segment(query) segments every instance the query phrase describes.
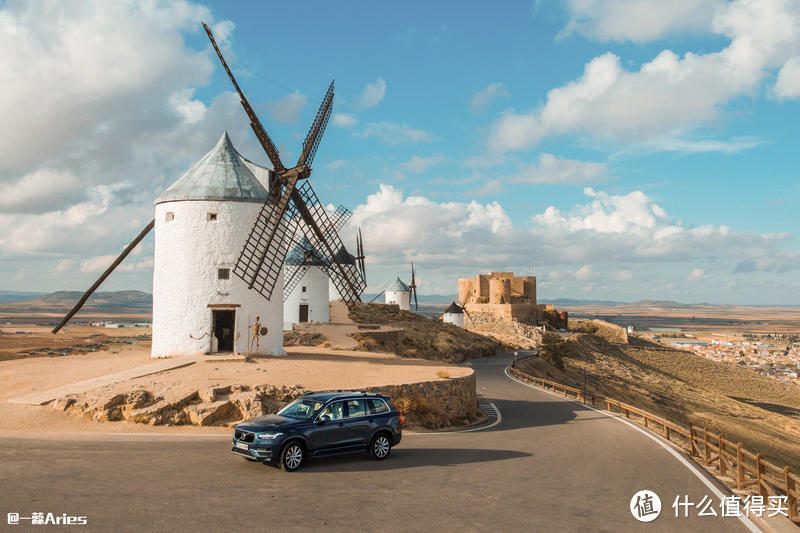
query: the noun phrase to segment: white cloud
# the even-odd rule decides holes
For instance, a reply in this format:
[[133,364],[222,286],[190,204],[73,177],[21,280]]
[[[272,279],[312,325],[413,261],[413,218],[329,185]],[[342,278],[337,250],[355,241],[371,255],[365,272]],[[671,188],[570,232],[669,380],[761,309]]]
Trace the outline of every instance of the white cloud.
[[493,151],[500,152],[527,149],[537,145],[544,137],[580,133],[585,133],[599,139],[636,145],[664,137],[680,138],[699,127],[708,126],[718,119],[723,106],[733,98],[754,95],[769,73],[800,53],[800,4],[783,1],[757,2],[740,0],[720,6],[714,15],[710,30],[729,39],[731,43],[719,52],[700,54],[688,52],[682,57],[667,49],[635,70],[625,70],[618,56],[609,52],[588,62],[580,78],[549,91],[545,104],[526,113],[507,111],[492,126],[488,144]]
[[776,94],[779,98],[784,99],[796,98],[800,97],[800,56],[795,56],[787,61],[783,66],[779,72],[777,81],[775,87]]
[[380,77],[373,83],[367,84],[357,102],[357,107],[361,109],[368,109],[377,106],[383,99],[385,95],[387,86],[385,80]]
[[410,143],[415,144],[423,142],[433,142],[434,136],[428,131],[412,128],[404,124],[398,124],[390,122],[374,122],[366,124],[362,131],[353,133],[354,136],[364,138],[377,138],[389,145],[396,145],[404,143]]
[[295,90],[279,100],[265,104],[266,108],[273,120],[285,124],[294,124],[298,122],[300,114],[307,102],[307,97],[297,90]]
[[0,94],[0,111],[5,131],[13,131],[0,145],[0,172],[15,170],[61,154],[77,152],[87,139],[104,136],[111,129],[130,126],[125,119],[145,121],[154,101],[160,101],[162,106],[178,91],[188,86],[206,84],[214,66],[208,54],[186,48],[181,34],[187,31],[200,32],[200,20],[213,20],[207,8],[186,1],[137,3],[97,1],[49,1],[6,4],[0,11],[0,68],[3,78]]
[[717,10],[725,4],[723,0],[570,0],[566,3],[570,19],[557,38],[563,38],[573,33],[579,33],[591,38],[603,41],[623,41],[644,42],[664,37],[672,32],[707,32]]
[[595,273],[591,265],[583,265],[573,274],[576,280],[581,281],[592,281],[595,277]]
[[336,159],[326,164],[326,169],[330,171],[335,171],[345,167],[348,165],[348,161],[341,159]]
[[183,119],[185,123],[190,125],[199,122],[204,117],[206,110],[205,104],[202,101],[191,99],[195,91],[193,88],[184,88],[175,92],[170,98],[170,103]]
[[706,280],[713,276],[705,272],[704,269],[699,268],[695,268],[687,277],[687,281],[692,282],[696,282]]
[[470,109],[473,113],[480,113],[484,112],[492,101],[499,98],[509,98],[510,96],[509,92],[503,87],[502,83],[492,83],[485,88],[485,89],[475,92],[471,98]]
[[583,184],[595,182],[604,177],[607,171],[607,165],[604,163],[580,161],[560,158],[548,153],[541,153],[538,164],[534,163],[520,163],[520,170],[506,179],[513,183],[542,184]]
[[359,120],[354,116],[346,113],[336,112],[333,116],[332,124],[337,127],[350,128],[358,124]]
[[422,157],[414,155],[407,161],[399,165],[399,169],[404,172],[418,174],[425,172],[428,168],[442,163],[445,159],[444,155],[438,154],[427,157]]
[[534,265],[577,265],[565,271],[571,279],[589,282],[603,278],[623,282],[634,278],[632,265],[676,263],[694,263],[693,268],[701,268],[702,263],[727,264],[732,268],[745,259],[752,259],[752,264],[741,268],[783,271],[800,268],[800,252],[781,250],[788,234],[760,234],[736,231],[725,225],[688,227],[677,221],[640,190],[618,196],[588,188],[584,191],[590,201],[565,213],[552,206],[532,216],[528,226],[514,226],[502,206],[496,202],[484,204],[477,203],[437,202],[418,196],[404,197],[402,191],[389,185],[381,185],[378,192],[369,196],[365,204],[356,207],[350,225],[365,227],[365,237],[373,264],[399,264],[410,259],[435,265],[439,268],[454,268],[460,265],[496,270],[509,269],[524,271]]
[[86,192],[82,183],[74,174],[65,171],[44,168],[23,176],[17,181],[6,186],[3,194],[0,198],[0,211],[11,213],[40,213],[54,210],[66,203],[76,202],[86,197]]

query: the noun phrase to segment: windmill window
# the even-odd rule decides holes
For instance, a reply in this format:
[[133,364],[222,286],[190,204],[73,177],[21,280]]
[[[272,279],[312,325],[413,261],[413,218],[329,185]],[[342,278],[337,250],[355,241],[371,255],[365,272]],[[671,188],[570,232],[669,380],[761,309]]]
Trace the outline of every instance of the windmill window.
[[207,213],[207,221],[217,221],[217,217],[218,217],[217,213],[214,213],[211,212]]
[[307,288],[306,286],[302,286],[301,290],[302,290],[303,293],[307,292]]
[[218,271],[218,279],[222,280],[226,280],[230,279],[230,269],[228,268],[219,268]]
[[165,221],[168,222],[174,220],[174,212],[167,212],[165,216]]

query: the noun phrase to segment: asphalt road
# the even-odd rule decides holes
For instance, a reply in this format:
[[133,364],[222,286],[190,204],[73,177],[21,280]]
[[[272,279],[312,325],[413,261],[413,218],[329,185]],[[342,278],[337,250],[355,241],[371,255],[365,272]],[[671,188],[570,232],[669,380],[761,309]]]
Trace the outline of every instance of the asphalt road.
[[[511,357],[501,356],[475,362],[479,395],[498,406],[503,421],[489,429],[464,433],[407,435],[388,460],[379,463],[358,455],[311,460],[298,473],[288,473],[230,455],[230,439],[196,436],[117,436],[44,440],[0,437],[0,531],[45,531],[66,529],[58,526],[7,525],[6,514],[14,511],[24,517],[36,512],[87,516],[88,525],[65,527],[72,531],[498,531],[747,531],[736,518],[704,517],[675,518],[672,504],[678,494],[698,503],[706,495],[714,498],[719,515],[719,501],[699,477],[650,437],[606,415],[510,380],[503,372]],[[662,500],[661,516],[651,523],[636,522],[628,508],[632,496],[641,489],[653,490]]]

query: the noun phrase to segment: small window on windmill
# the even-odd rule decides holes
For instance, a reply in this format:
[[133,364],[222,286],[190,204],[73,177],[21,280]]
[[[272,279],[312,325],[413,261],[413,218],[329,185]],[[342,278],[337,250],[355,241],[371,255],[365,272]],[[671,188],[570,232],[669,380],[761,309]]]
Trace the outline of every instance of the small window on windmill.
[[218,271],[218,279],[222,280],[226,280],[230,279],[230,269],[228,268],[219,268]]
[[217,213],[208,212],[207,215],[207,221],[217,221],[217,217],[218,217]]
[[306,286],[302,286],[301,288],[301,292],[305,293],[306,291],[307,293],[307,288]]
[[165,221],[168,222],[174,220],[174,212],[170,212],[167,212],[165,216]]

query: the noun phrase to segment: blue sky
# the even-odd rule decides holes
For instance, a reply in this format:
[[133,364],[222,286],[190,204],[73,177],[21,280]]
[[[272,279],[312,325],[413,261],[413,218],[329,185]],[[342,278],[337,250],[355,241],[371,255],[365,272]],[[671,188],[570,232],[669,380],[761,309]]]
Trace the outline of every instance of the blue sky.
[[[316,157],[312,182],[323,202],[346,205],[355,213],[342,238],[349,244],[358,224],[365,230],[370,290],[377,291],[416,264],[423,293],[454,294],[457,278],[495,269],[537,274],[540,298],[672,299],[686,302],[800,304],[797,154],[800,95],[800,5],[790,1],[652,0],[572,0],[477,6],[453,2],[390,4],[371,3],[85,2],[0,3],[0,47],[11,52],[0,58],[0,112],[6,119],[6,141],[0,151],[0,223],[10,229],[0,237],[0,289],[35,290],[84,289],[152,216],[152,200],[228,131],[235,145],[249,158],[266,161],[199,23],[211,24],[233,70],[287,163],[292,163],[329,82],[336,78],[335,112]],[[152,276],[152,237],[103,287],[149,289]]]

